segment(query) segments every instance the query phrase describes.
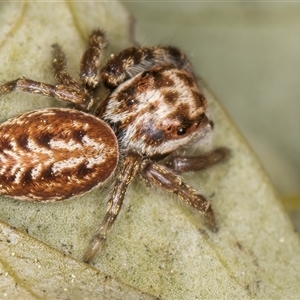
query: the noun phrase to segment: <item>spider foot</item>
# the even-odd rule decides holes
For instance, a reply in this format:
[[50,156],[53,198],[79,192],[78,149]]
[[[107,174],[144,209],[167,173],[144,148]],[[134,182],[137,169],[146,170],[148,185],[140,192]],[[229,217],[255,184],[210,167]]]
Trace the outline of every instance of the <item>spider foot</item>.
[[106,240],[106,236],[100,235],[95,235],[90,242],[88,247],[83,257],[83,261],[87,263],[89,263],[102,248]]

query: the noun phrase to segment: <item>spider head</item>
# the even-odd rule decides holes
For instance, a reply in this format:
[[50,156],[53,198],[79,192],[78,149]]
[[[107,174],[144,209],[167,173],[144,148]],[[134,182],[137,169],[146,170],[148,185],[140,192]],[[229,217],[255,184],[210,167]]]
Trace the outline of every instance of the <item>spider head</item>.
[[207,104],[205,98],[199,90],[192,75],[185,71],[177,69],[172,66],[162,66],[145,71],[126,81],[119,86],[108,98],[102,116],[116,131],[120,138],[121,148],[128,149],[132,149],[146,156],[152,156],[170,153],[180,147],[200,139],[207,133],[207,129],[212,127],[210,121],[205,112]]

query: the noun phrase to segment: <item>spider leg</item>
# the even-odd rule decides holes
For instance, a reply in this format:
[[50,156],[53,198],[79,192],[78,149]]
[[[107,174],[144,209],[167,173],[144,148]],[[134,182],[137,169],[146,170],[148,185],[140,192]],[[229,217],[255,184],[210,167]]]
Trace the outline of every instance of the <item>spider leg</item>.
[[6,94],[11,92],[15,90],[18,90],[35,94],[38,94],[46,96],[54,97],[55,90],[55,86],[53,85],[48,84],[34,81],[26,78],[22,77],[15,80],[6,83],[0,86],[0,95]]
[[230,153],[229,148],[218,148],[204,155],[198,156],[176,156],[167,158],[163,165],[165,165],[176,172],[180,173],[192,171],[198,171],[210,167],[223,161],[229,157]]
[[58,84],[54,85],[36,81],[23,77],[17,79],[6,83],[0,86],[0,95],[12,92],[12,91],[17,90],[34,94],[37,94],[57,98],[55,99],[66,101],[74,104],[80,108],[84,110],[89,110],[93,103],[93,98],[91,94],[86,90],[67,72],[66,67],[66,60],[65,55],[59,45],[55,44],[53,46],[53,61],[52,61],[54,76]]
[[63,85],[71,85],[77,88],[78,89],[82,89],[82,88],[76,80],[67,72],[66,67],[66,58],[64,53],[60,46],[58,44],[54,44],[52,45],[53,49],[53,58],[52,65],[53,69],[54,77],[57,83]]
[[53,85],[35,81],[23,77],[14,80],[6,83],[0,86],[0,95],[6,94],[11,92],[15,90],[46,96],[53,97],[59,100],[67,101],[85,109],[85,107],[90,107],[91,103],[91,98],[86,92],[71,85]]
[[129,185],[137,173],[140,168],[141,164],[141,157],[135,153],[131,153],[126,156],[122,168],[115,182],[113,191],[108,203],[107,211],[101,224],[97,231],[95,233],[83,258],[83,261],[90,262],[96,254],[102,247],[106,240],[108,231],[109,231],[116,219],[118,215],[122,205],[128,185]]
[[80,68],[80,76],[81,80],[87,88],[92,89],[98,86],[100,79],[99,70],[99,66],[101,58],[101,53],[107,43],[105,37],[104,33],[100,30],[94,30],[91,34],[89,38],[88,46],[82,57]]
[[216,222],[212,208],[210,203],[204,196],[200,194],[194,189],[183,182],[181,178],[170,171],[166,168],[149,160],[142,168],[141,174],[146,181],[153,185],[158,186],[168,191],[168,192],[176,194],[180,199],[197,210],[204,215],[207,224],[213,231],[217,230]]
[[91,92],[91,94],[80,85],[76,80],[76,79],[71,76],[66,69],[66,58],[64,52],[58,44],[53,44],[53,60],[52,62],[54,77],[58,84],[55,88],[56,88],[58,95],[54,95],[55,98],[62,100],[71,102],[75,104],[83,110],[88,110],[92,107],[93,103],[93,96]]
[[101,77],[104,84],[107,88],[114,89],[120,84],[142,72],[159,66],[171,65],[179,69],[185,70],[193,76],[194,76],[191,65],[188,59],[178,48],[168,46],[170,47],[155,47],[143,48],[133,47],[125,49],[118,54],[111,57],[105,66],[101,71]]

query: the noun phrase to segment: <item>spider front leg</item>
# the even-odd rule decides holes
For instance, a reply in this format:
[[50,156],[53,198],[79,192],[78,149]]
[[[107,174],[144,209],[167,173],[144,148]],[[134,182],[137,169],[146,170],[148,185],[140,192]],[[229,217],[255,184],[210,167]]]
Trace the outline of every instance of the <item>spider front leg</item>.
[[150,184],[158,186],[170,192],[175,194],[183,201],[189,205],[196,209],[204,215],[207,224],[211,230],[216,231],[217,229],[216,223],[213,211],[210,202],[204,196],[200,194],[194,189],[183,182],[181,178],[170,171],[166,168],[149,160],[143,165],[141,174]]
[[80,68],[80,79],[88,89],[92,89],[98,86],[100,79],[99,70],[99,66],[101,59],[101,54],[107,43],[105,37],[104,33],[100,30],[94,30],[91,34],[89,38],[88,46],[82,57]]
[[230,152],[228,148],[222,147],[223,148],[218,148],[206,154],[199,156],[170,156],[164,161],[164,165],[176,172],[180,173],[192,171],[199,171],[215,165],[223,161],[229,157]]
[[95,233],[83,258],[83,262],[89,262],[93,259],[96,254],[102,247],[106,240],[108,231],[109,231],[116,219],[118,215],[122,205],[128,185],[129,185],[139,170],[141,165],[141,161],[142,159],[140,155],[133,153],[131,153],[126,156],[122,168],[115,182],[113,191],[111,196],[108,202],[108,206],[107,211],[101,224],[97,231]]

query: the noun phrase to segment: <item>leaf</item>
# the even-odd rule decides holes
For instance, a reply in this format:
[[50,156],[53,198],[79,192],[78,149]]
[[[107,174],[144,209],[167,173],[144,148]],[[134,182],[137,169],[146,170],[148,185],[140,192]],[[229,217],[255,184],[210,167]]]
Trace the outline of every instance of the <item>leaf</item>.
[[[162,191],[147,188],[138,180],[129,188],[123,208],[109,235],[103,251],[97,255],[91,266],[84,264],[80,260],[93,232],[98,225],[106,209],[106,202],[110,187],[94,190],[86,195],[58,203],[31,203],[2,198],[0,202],[0,219],[27,234],[2,225],[0,239],[2,271],[0,289],[0,295],[11,299],[26,298],[69,298],[150,299],[152,295],[163,299],[232,298],[297,298],[300,291],[300,250],[299,240],[270,183],[248,146],[208,89],[202,84],[210,103],[211,116],[216,126],[214,146],[228,146],[232,153],[228,161],[200,173],[184,176],[185,180],[210,198],[217,216],[219,231],[213,234],[204,226],[202,216],[180,203],[176,198]],[[88,33],[95,28],[104,29],[111,45],[105,53],[104,58],[131,44],[129,32],[129,18],[122,6],[117,3],[84,2],[38,3],[0,3],[0,83],[23,76],[48,83],[55,83],[51,71],[51,44],[58,43],[64,48],[68,61],[68,68],[74,76],[78,73],[80,58],[84,50]],[[45,107],[62,105],[55,100],[19,92],[14,92],[1,97],[1,121],[24,111]]]
[[48,246],[13,228],[6,225],[1,222],[0,225],[1,272],[0,274],[1,278],[0,291],[1,298],[14,299],[81,299],[83,298],[90,299],[155,299],[154,298],[116,281],[109,276],[87,265],[69,257],[58,251]]

